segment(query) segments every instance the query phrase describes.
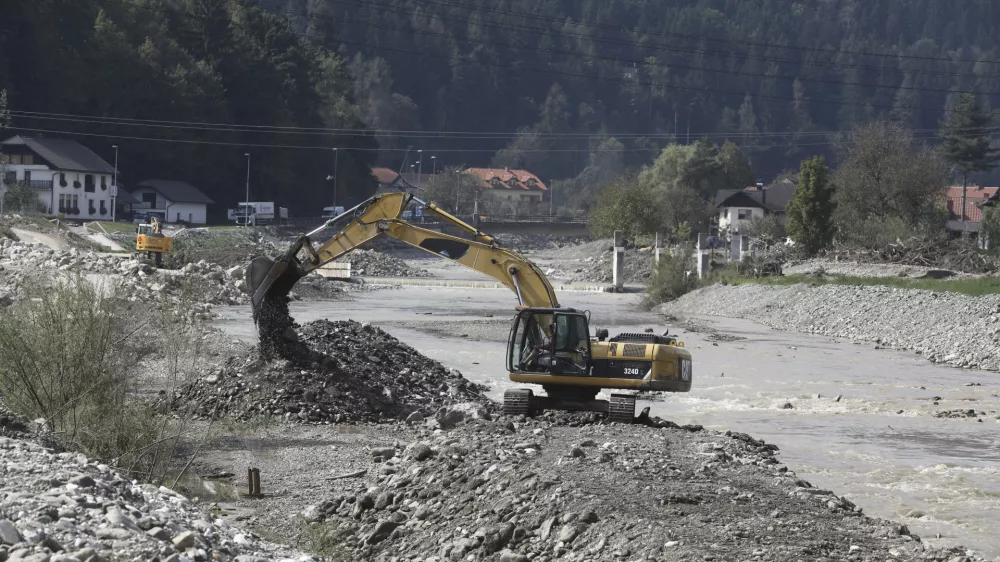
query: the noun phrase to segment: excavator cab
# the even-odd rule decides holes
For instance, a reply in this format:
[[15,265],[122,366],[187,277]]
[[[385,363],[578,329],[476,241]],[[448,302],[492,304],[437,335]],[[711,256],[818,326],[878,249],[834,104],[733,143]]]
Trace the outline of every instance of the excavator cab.
[[571,309],[526,308],[518,312],[514,319],[508,344],[508,371],[515,372],[561,375],[566,374],[589,376],[591,370],[588,319],[584,313]]

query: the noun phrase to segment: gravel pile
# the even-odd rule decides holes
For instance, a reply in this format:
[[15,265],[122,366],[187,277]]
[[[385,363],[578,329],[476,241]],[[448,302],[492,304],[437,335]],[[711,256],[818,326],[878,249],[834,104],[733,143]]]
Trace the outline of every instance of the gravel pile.
[[[613,283],[613,251],[606,251],[596,258],[592,257],[584,259],[580,267],[576,268],[570,278],[570,282],[581,283],[589,282],[604,283]],[[651,250],[641,250],[631,249],[625,251],[624,260],[624,282],[628,284],[644,284],[648,282],[652,274],[653,256]]]
[[752,284],[737,285],[716,285],[691,293],[661,307],[662,312],[674,315],[700,314],[746,318],[773,328],[872,342],[882,347],[912,350],[935,362],[956,366],[1000,371],[1000,295],[973,297],[955,293],[922,291],[875,286],[809,285],[803,284],[781,287]]
[[323,531],[333,550],[357,560],[483,560],[509,562],[656,560],[983,560],[962,550],[932,550],[903,526],[866,517],[850,501],[799,479],[775,460],[775,447],[744,434],[711,432],[654,420],[653,427],[599,424],[561,415],[543,420],[469,420],[448,432],[426,430],[413,442],[371,449],[375,463],[364,482],[345,487],[304,510],[302,515]]
[[347,262],[351,263],[351,275],[374,277],[426,277],[431,274],[425,270],[410,267],[402,259],[374,250],[368,250],[358,249],[338,259],[337,262]]
[[280,416],[295,422],[327,423],[405,419],[416,412],[432,412],[447,404],[462,402],[488,403],[483,387],[469,382],[458,371],[447,369],[376,327],[351,321],[335,322],[321,320],[304,325],[297,332],[293,329],[284,337],[295,340],[293,349],[298,355],[285,354],[289,359],[239,361],[233,358],[221,369],[213,374],[182,387],[174,398],[173,408],[203,417],[227,415],[239,420],[248,420],[258,416]]
[[31,562],[51,562],[150,561],[175,562],[198,560],[261,562],[276,560],[307,562],[315,559],[263,541],[251,533],[232,528],[225,520],[206,516],[193,502],[169,489],[131,482],[109,468],[77,453],[58,453],[26,440],[0,437],[0,480],[3,484],[0,494],[0,560]]
[[951,271],[911,265],[884,263],[863,263],[852,261],[839,261],[821,258],[817,258],[796,262],[784,265],[783,273],[787,275],[800,274],[817,274],[838,275],[856,277],[897,277],[920,278],[942,274],[959,277],[969,277],[973,275]]

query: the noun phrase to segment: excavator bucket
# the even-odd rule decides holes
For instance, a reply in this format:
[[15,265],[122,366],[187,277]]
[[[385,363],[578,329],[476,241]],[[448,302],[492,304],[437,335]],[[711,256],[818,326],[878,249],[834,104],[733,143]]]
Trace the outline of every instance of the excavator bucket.
[[294,257],[286,256],[275,260],[265,257],[258,257],[253,259],[245,270],[245,281],[250,293],[252,305],[256,311],[265,298],[280,301],[289,294],[295,284],[301,277],[298,266]]

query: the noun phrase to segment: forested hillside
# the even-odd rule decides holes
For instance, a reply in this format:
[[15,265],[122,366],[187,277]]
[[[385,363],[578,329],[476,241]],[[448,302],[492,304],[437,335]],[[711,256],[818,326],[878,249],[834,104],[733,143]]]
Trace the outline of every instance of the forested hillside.
[[[364,69],[365,118],[380,129],[478,132],[477,140],[443,133],[425,137],[383,138],[388,146],[500,149],[496,164],[525,165],[547,178],[572,177],[591,161],[590,148],[621,152],[624,166],[648,164],[670,137],[684,143],[704,135],[732,139],[751,155],[755,167],[764,180],[816,153],[832,155],[834,134],[878,116],[890,116],[923,138],[934,138],[951,92],[975,90],[995,101],[1000,77],[996,29],[1000,23],[1000,7],[987,0],[962,1],[960,10],[945,0],[630,0],[262,0],[274,13],[287,15],[297,31],[342,50],[351,60],[352,69]],[[490,156],[461,153],[439,159],[483,162]],[[514,141],[485,133],[523,131]],[[388,163],[399,157],[392,153],[382,155]]]
[[365,149],[341,153],[337,163],[341,184],[367,194],[374,188],[369,169],[375,157],[376,143],[371,136],[352,137],[311,130],[318,128],[365,129],[350,96],[351,78],[341,58],[305,40],[290,29],[284,16],[272,15],[251,4],[205,0],[36,0],[5,3],[0,18],[0,89],[7,89],[14,133],[75,138],[111,162],[117,143],[124,187],[149,178],[186,179],[206,192],[221,205],[232,205],[244,197],[247,157],[250,152],[252,199],[277,200],[301,209],[331,203],[332,187],[326,179],[335,169],[332,147],[348,145]]
[[[652,162],[666,144],[710,137],[717,145],[731,139],[748,155],[759,178],[765,181],[817,153],[835,162],[837,148],[852,127],[879,117],[891,117],[920,139],[934,141],[950,95],[975,90],[996,107],[1000,90],[1000,55],[995,31],[1000,25],[1000,7],[987,0],[965,0],[959,9],[943,0],[353,0],[40,0],[8,3],[0,17],[0,83],[9,90],[14,128],[115,135],[84,140],[107,157],[112,143],[121,145],[125,183],[163,174],[196,181],[223,202],[241,194],[246,152],[251,152],[255,198],[279,197],[299,206],[326,202],[336,146],[340,184],[360,195],[368,189],[366,167],[376,162],[396,168],[416,162],[415,150],[436,156],[436,167],[464,164],[527,167],[545,179],[573,179],[566,188],[581,190]],[[189,126],[125,123],[117,119],[184,121]],[[134,140],[122,136],[222,143],[205,145]],[[27,111],[92,117],[44,116]]]

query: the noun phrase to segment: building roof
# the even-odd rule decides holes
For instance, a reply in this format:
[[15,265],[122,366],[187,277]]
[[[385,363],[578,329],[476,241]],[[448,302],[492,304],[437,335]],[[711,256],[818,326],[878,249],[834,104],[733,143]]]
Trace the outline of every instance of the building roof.
[[5,140],[2,144],[8,146],[23,145],[49,163],[54,169],[71,171],[105,173],[110,174],[114,173],[114,168],[91,150],[74,140],[37,137],[16,136]]
[[137,189],[142,188],[146,188],[151,189],[159,193],[165,198],[175,203],[193,203],[214,204],[214,201],[192,185],[182,181],[152,179],[142,181],[137,185]]
[[[463,172],[478,177],[482,182],[484,188],[489,189],[493,188],[492,180],[495,178],[499,180],[505,189],[519,189],[531,191],[548,191],[547,186],[534,174],[525,170],[512,170],[505,168],[468,168]],[[517,179],[516,186],[510,186],[510,179]],[[535,183],[536,187],[532,188],[527,184],[532,179]]]
[[789,180],[782,181],[765,187],[752,186],[742,190],[719,190],[716,195],[715,202],[715,208],[743,206],[753,206],[763,208],[773,212],[784,212],[794,194],[795,184]]
[[379,167],[372,169],[372,175],[375,176],[379,183],[389,185],[396,181],[399,176],[397,172],[387,168]]
[[[966,187],[966,196],[965,221],[978,223],[982,218],[982,212],[981,207],[985,204],[992,205],[1000,191],[999,187],[984,187],[976,185]],[[959,186],[951,186],[945,192],[945,205],[951,219],[955,219],[961,222],[962,216],[962,196],[963,188]]]

